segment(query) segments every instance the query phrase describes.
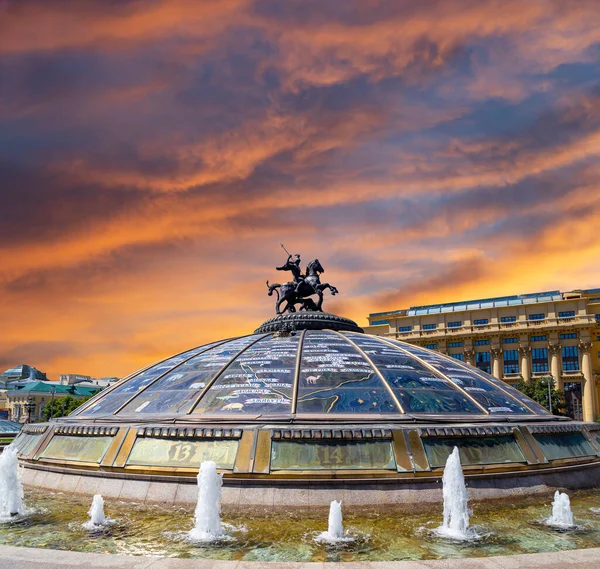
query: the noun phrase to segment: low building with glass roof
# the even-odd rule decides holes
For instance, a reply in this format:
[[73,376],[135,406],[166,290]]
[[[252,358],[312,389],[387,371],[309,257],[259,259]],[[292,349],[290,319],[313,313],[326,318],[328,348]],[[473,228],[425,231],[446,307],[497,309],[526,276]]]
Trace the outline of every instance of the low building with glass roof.
[[457,446],[474,497],[495,498],[522,491],[524,487],[540,491],[562,486],[583,487],[595,484],[600,470],[600,425],[555,416],[505,382],[469,364],[428,349],[391,338],[366,335],[354,322],[322,312],[302,312],[279,316],[264,323],[254,333],[193,348],[138,371],[95,396],[69,416],[49,423],[26,425],[16,442],[26,470],[26,482],[41,486],[141,500],[195,501],[195,478],[201,461],[213,460],[224,475],[224,502],[243,506],[290,504],[309,506],[332,499],[331,489],[349,503],[375,504],[438,499],[443,466],[451,450]]

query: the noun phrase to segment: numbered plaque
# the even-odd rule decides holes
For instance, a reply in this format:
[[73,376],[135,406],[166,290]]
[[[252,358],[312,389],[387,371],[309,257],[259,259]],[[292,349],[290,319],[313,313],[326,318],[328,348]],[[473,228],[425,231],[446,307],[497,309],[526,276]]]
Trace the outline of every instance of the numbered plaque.
[[272,451],[271,470],[346,469],[396,470],[391,441],[349,442],[316,442],[308,441],[304,442],[274,441],[272,445]]
[[106,436],[90,437],[60,436],[54,436],[46,448],[41,455],[41,457],[65,460],[100,463],[110,444],[114,437]]
[[136,440],[127,462],[127,466],[160,466],[182,468],[199,468],[202,461],[214,461],[219,469],[232,469],[235,461],[239,440],[204,440],[198,441],[140,438]]

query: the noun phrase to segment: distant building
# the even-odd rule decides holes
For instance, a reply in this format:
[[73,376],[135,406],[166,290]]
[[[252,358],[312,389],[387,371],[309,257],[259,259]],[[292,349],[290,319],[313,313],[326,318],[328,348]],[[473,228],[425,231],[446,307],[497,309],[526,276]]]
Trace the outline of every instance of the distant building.
[[[8,402],[7,406],[9,418],[20,423],[24,423],[30,419],[32,422],[42,418],[42,412],[45,406],[55,399],[68,396],[78,399],[82,399],[93,395],[102,389],[102,387],[92,387],[77,385],[62,385],[56,382],[49,382],[39,381],[29,383],[24,386],[14,389],[10,389],[5,392]],[[32,405],[30,414],[27,405]]]
[[10,384],[21,383],[25,383],[28,381],[46,381],[47,377],[46,373],[40,371],[34,367],[24,364],[6,370],[0,374],[0,386],[6,387]]
[[103,388],[109,386],[120,379],[116,377],[108,377],[97,379],[85,375],[77,374],[61,374],[59,381],[60,385],[76,385],[90,387],[99,387]]
[[567,413],[574,418],[592,421],[598,417],[600,399],[597,385],[600,378],[600,288],[567,292],[554,291],[413,307],[405,309],[374,313],[368,316],[369,326],[364,329],[367,333],[400,340],[442,352],[453,358],[468,363],[509,383],[513,383],[522,376],[526,381],[550,375],[555,379],[559,390],[564,391],[567,404]]

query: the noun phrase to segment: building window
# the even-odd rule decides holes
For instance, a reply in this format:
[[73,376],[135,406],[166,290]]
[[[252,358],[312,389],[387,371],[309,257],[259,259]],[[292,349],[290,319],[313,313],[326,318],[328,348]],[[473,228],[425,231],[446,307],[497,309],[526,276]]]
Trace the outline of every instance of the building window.
[[456,342],[449,342],[448,345],[449,348],[456,348],[464,346],[462,341],[458,341]]
[[423,330],[434,330],[437,328],[437,324],[433,323],[435,324],[424,324],[423,326]]
[[530,339],[531,342],[545,341],[547,340],[547,336],[545,335],[538,335],[534,336],[531,336]]
[[437,349],[437,344],[427,344],[423,346],[423,347],[427,349]]
[[461,353],[457,353],[453,354],[449,354],[451,357],[460,361],[463,361],[464,359],[464,355]]
[[408,332],[412,331],[412,326],[403,326],[398,329],[399,332]]
[[477,346],[485,345],[489,345],[490,344],[490,340],[488,339],[484,339],[482,340],[477,340],[473,343]]
[[563,333],[565,334],[560,334],[560,338],[561,340],[572,339],[577,339],[578,336],[577,333]]
[[476,352],[476,367],[481,370],[487,373],[491,373],[491,365],[490,352]]
[[544,320],[545,318],[545,314],[541,313],[537,313],[539,314],[532,314],[528,316],[528,319],[531,320]]
[[600,341],[600,335],[597,335],[596,337],[596,341]]
[[501,317],[501,323],[507,323],[516,322],[516,316],[503,316],[505,317]]
[[480,325],[485,325],[489,323],[489,320],[487,319],[477,319],[473,322],[475,326]]
[[548,352],[547,348],[533,348],[531,354],[532,352],[532,369],[534,373],[541,373],[549,371],[548,360]]
[[561,318],[567,318],[574,317],[575,315],[575,311],[562,311],[558,313],[558,317]]
[[380,325],[389,324],[389,321],[387,320],[374,320],[372,323],[372,325]]
[[448,322],[447,327],[450,328],[457,328],[462,326],[462,321],[454,321],[452,322]]
[[600,322],[600,314],[596,314],[595,317],[596,322]]
[[510,337],[512,338],[503,338],[503,343],[516,343],[518,342],[518,338],[514,337]]
[[519,373],[519,357],[518,350],[506,350],[503,352],[504,368],[504,374],[515,374]]
[[563,371],[579,371],[579,361],[578,346],[563,346],[562,349],[562,367]]

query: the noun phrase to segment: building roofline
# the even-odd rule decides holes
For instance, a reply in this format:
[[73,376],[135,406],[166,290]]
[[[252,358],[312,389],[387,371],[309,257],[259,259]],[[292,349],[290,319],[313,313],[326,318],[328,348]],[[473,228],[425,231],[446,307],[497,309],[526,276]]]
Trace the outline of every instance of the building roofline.
[[[440,303],[427,305],[413,306],[407,309],[403,309],[379,312],[369,314],[369,318],[385,316],[413,316],[417,315],[417,311],[423,314],[445,312],[453,312],[455,307],[460,307],[460,311],[465,310],[484,308],[492,308],[497,307],[495,303],[505,303],[498,306],[509,306],[542,302],[563,300],[563,294],[570,292],[578,292],[582,294],[593,294],[600,291],[600,288],[584,290],[568,291],[564,293],[558,290],[512,295],[460,301],[448,303]],[[489,306],[480,306],[485,304]]]

